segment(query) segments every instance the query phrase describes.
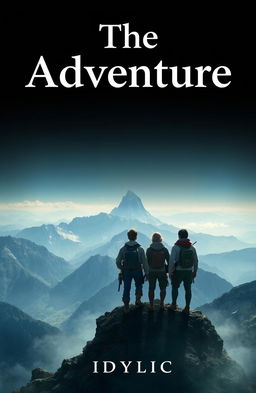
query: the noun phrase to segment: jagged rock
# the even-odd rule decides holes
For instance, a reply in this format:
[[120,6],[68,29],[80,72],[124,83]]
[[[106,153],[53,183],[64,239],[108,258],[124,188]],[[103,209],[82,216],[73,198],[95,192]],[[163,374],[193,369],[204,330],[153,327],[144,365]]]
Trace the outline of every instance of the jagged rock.
[[[247,393],[252,392],[247,379],[242,369],[237,363],[230,359],[223,349],[223,342],[208,319],[198,311],[193,311],[188,317],[179,310],[174,312],[168,309],[162,310],[157,306],[153,312],[149,310],[148,304],[144,304],[140,309],[132,306],[128,313],[124,313],[123,308],[119,307],[97,319],[97,326],[95,338],[87,344],[81,355],[68,360],[64,360],[60,369],[52,376],[42,379],[33,381],[18,391],[18,393],[90,393],[103,392],[110,393],[140,391],[142,387],[147,392],[157,392],[168,389],[169,392],[190,393]],[[103,361],[113,361],[116,366],[114,373],[102,373]],[[160,371],[160,365],[166,361],[172,361],[171,373],[164,373]],[[124,368],[120,361],[132,361],[128,373],[124,373]],[[148,373],[138,373],[138,361],[142,361],[141,368],[146,369]],[[98,373],[93,373],[94,367],[94,361],[98,361]],[[155,367],[156,373],[152,373],[152,361],[155,361]],[[170,364],[166,364],[166,370],[170,369]]]
[[43,379],[48,378],[53,376],[53,373],[46,371],[40,368],[37,368],[32,371],[31,381],[38,379]]

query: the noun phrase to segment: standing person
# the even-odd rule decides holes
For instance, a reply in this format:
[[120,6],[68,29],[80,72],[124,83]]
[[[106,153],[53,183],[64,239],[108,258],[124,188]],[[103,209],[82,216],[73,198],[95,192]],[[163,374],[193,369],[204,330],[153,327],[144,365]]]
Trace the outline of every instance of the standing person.
[[186,303],[185,307],[182,311],[189,314],[190,304],[192,295],[191,290],[191,285],[193,280],[196,276],[198,268],[198,260],[196,251],[192,244],[188,238],[188,233],[186,229],[181,229],[178,233],[178,240],[172,248],[169,265],[169,276],[171,280],[172,286],[172,305],[169,307],[174,310],[177,308],[178,288],[183,281],[185,292],[185,299]]
[[126,311],[129,309],[131,283],[134,278],[136,288],[135,292],[136,300],[135,305],[141,305],[142,287],[144,282],[143,269],[146,276],[148,273],[148,266],[144,250],[137,241],[137,232],[135,229],[131,229],[127,232],[128,240],[125,244],[120,250],[118,255],[116,259],[116,263],[117,267],[121,270],[123,274],[124,288],[122,300]]
[[163,310],[164,306],[164,301],[166,294],[166,288],[168,284],[167,273],[166,267],[169,262],[169,252],[167,248],[162,243],[163,239],[160,233],[154,233],[152,236],[152,242],[146,253],[149,269],[148,278],[149,286],[149,290],[148,294],[150,305],[150,309],[153,310],[154,302],[154,292],[156,287],[156,283],[158,280],[160,291],[160,306]]

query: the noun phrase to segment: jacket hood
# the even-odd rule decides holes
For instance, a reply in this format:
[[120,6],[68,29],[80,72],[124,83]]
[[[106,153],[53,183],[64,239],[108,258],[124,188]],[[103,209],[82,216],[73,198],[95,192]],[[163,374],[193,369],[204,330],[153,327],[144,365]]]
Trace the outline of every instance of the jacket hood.
[[136,241],[128,241],[124,244],[130,246],[141,245]]
[[150,248],[157,250],[165,248],[164,247],[164,246],[162,242],[152,242],[150,246]]
[[186,247],[191,247],[192,245],[191,241],[189,240],[191,239],[180,239],[176,241],[175,245]]

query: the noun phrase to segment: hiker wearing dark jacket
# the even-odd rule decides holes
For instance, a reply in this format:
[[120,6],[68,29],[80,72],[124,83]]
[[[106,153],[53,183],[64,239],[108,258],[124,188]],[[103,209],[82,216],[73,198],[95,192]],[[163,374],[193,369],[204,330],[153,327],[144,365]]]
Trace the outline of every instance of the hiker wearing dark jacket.
[[150,304],[150,308],[153,309],[154,303],[154,292],[156,287],[156,283],[158,280],[160,291],[160,307],[164,309],[164,301],[166,294],[166,288],[168,284],[167,274],[166,270],[166,266],[168,266],[169,260],[169,252],[167,248],[163,245],[162,241],[162,237],[160,233],[154,233],[152,236],[152,242],[149,248],[147,249],[146,254],[149,270],[148,276],[147,276],[149,284],[149,290],[148,295]]
[[171,280],[172,286],[172,302],[171,309],[175,310],[177,306],[178,288],[183,281],[185,292],[185,297],[186,305],[182,312],[189,313],[190,304],[192,295],[191,290],[191,285],[193,280],[196,276],[198,268],[198,259],[196,251],[192,244],[188,238],[188,233],[186,229],[181,229],[178,233],[179,239],[172,248],[169,264],[169,276]]
[[122,299],[124,304],[125,310],[129,310],[131,283],[134,278],[136,288],[135,292],[136,300],[135,305],[141,305],[142,288],[144,281],[143,272],[144,270],[145,275],[148,275],[148,266],[144,250],[136,240],[137,238],[137,231],[131,228],[127,233],[127,235],[129,240],[120,250],[118,255],[116,259],[116,264],[118,268],[122,271],[124,284],[124,288],[123,295]]

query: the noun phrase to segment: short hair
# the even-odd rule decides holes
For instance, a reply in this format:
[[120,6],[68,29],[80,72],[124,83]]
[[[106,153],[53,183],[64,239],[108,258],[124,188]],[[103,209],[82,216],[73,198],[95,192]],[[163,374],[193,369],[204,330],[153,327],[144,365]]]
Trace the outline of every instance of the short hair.
[[134,229],[129,229],[127,233],[128,239],[131,241],[133,241],[137,239],[137,231]]
[[157,232],[153,234],[152,237],[152,242],[162,242],[163,239],[162,238],[161,234]]
[[188,238],[188,231],[186,229],[182,229],[180,230],[179,230],[178,234],[179,238]]

